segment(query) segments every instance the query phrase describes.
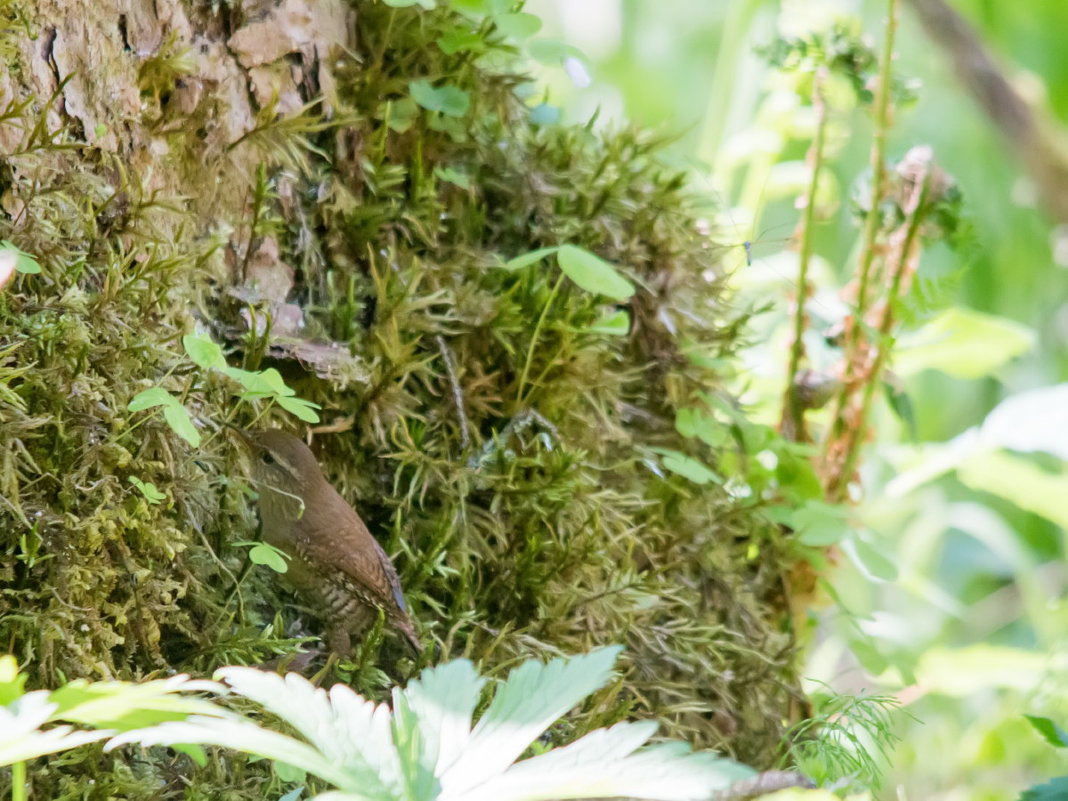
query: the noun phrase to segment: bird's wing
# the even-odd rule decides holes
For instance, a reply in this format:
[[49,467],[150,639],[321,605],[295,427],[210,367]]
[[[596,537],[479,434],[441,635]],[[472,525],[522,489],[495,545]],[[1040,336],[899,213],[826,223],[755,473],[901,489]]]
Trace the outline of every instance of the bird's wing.
[[[318,557],[325,565],[333,567],[340,571],[354,584],[356,589],[366,593],[369,602],[384,609],[392,617],[407,618],[407,610],[397,573],[388,556],[368,530],[360,517],[345,504],[345,513],[332,520],[315,521],[315,529],[322,531],[330,531],[331,535],[313,545],[317,550],[322,549]],[[307,514],[316,514],[310,508]],[[341,507],[333,506],[335,512]]]

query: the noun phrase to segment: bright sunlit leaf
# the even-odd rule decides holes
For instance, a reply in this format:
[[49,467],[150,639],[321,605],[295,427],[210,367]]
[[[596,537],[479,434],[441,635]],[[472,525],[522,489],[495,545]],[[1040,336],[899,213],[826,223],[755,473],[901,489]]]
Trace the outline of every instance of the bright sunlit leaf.
[[946,310],[916,332],[900,337],[894,352],[894,370],[901,375],[910,375],[926,369],[935,369],[961,379],[975,379],[988,376],[1008,362],[1032,349],[1036,341],[1036,333],[1031,329],[1011,320],[957,307]]
[[557,260],[564,273],[579,286],[589,292],[603,295],[617,301],[627,300],[635,293],[635,287],[631,282],[620,274],[615,267],[587,250],[571,245],[561,245],[557,253]]

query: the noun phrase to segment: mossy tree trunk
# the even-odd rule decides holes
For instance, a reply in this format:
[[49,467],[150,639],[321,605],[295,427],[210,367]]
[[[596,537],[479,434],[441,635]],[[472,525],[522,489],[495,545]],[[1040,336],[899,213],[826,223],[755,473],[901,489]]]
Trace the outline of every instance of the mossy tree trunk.
[[[601,136],[583,128],[535,125],[517,94],[509,47],[487,20],[366,2],[201,3],[155,0],[119,2],[4,0],[0,142],[0,234],[41,260],[42,274],[21,276],[0,294],[0,516],[3,540],[0,639],[47,686],[75,676],[131,678],[170,669],[207,672],[224,663],[265,661],[323,629],[262,566],[237,586],[247,550],[232,544],[255,536],[240,455],[221,424],[298,426],[283,410],[245,399],[222,372],[197,368],[183,352],[180,337],[197,329],[225,346],[232,366],[277,369],[300,396],[323,406],[314,446],[328,474],[394,556],[419,626],[444,659],[465,655],[486,667],[618,641],[627,645],[625,674],[560,737],[628,715],[661,717],[668,732],[763,765],[772,759],[796,698],[784,578],[791,566],[788,547],[755,504],[669,469],[687,454],[738,480],[757,434],[721,387],[741,321],[723,300],[713,247],[694,221],[682,176],[658,165],[655,140],[633,131]],[[617,305],[570,282],[551,257],[511,270],[501,261],[538,248],[570,243],[614,262],[638,292]],[[134,394],[158,384],[180,399],[202,440],[193,448],[156,412],[126,409]],[[378,692],[404,669],[390,640],[362,649],[353,681],[363,691]],[[465,101],[439,112],[413,103],[411,82],[453,87]],[[680,435],[675,416],[682,409],[703,409],[701,437]],[[478,37],[479,47],[448,54],[436,42],[457,30]],[[152,482],[167,498],[151,504],[129,478]],[[630,327],[608,334],[599,323],[621,309]]]

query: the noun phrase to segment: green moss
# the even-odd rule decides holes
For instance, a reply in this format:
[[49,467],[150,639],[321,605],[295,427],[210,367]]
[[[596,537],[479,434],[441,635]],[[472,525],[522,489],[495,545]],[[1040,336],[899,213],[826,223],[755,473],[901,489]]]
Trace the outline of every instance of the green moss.
[[[727,303],[709,242],[697,232],[683,175],[657,162],[657,139],[641,132],[534,126],[514,90],[524,79],[507,71],[507,48],[490,40],[491,56],[445,55],[434,42],[457,26],[457,16],[358,3],[358,50],[335,63],[336,107],[326,116],[317,103],[280,122],[264,109],[255,132],[225,149],[197,148],[196,132],[159,134],[194,149],[148,176],[90,148],[64,149],[72,137],[59,131],[0,167],[0,193],[7,198],[0,234],[41,259],[43,274],[20,277],[0,295],[0,577],[0,640],[47,686],[73,676],[132,678],[163,668],[207,673],[222,663],[257,663],[294,650],[300,636],[322,631],[265,568],[253,569],[235,592],[246,551],[230,545],[255,530],[239,456],[220,423],[252,424],[255,411],[236,404],[225,378],[197,369],[183,354],[179,338],[199,324],[227,345],[232,365],[277,368],[335,431],[315,437],[327,473],[393,554],[419,627],[442,659],[465,655],[492,673],[523,659],[621,641],[627,673],[584,712],[559,729],[560,740],[629,715],[660,717],[667,733],[762,764],[772,759],[794,695],[792,642],[782,588],[789,564],[774,528],[714,484],[699,486],[661,469],[655,446],[684,451],[715,466],[719,455],[675,432],[675,413],[702,393],[721,393],[720,376],[707,365],[729,363],[742,319]],[[510,272],[500,262],[539,247],[567,243],[587,248],[617,266],[640,290],[626,305],[632,329],[622,338],[589,331],[591,325],[617,307],[565,280],[552,259]],[[305,328],[286,337],[247,333],[243,319],[272,320],[279,308],[242,285],[254,253],[269,236],[294,274],[287,300],[303,309]],[[154,414],[125,410],[131,397],[157,383],[180,397],[205,440],[194,452]],[[385,123],[418,79],[456,86],[471,100],[463,116],[417,110],[406,126]],[[407,669],[390,637],[367,643],[356,662],[353,685],[373,694]],[[170,41],[150,73],[145,130],[160,130],[159,102],[187,70],[180,43]],[[151,505],[127,479],[152,481],[170,500]],[[305,345],[312,342],[337,344],[329,370]],[[292,426],[292,419],[275,408],[257,424]],[[52,765],[40,781],[63,796]],[[188,118],[199,120],[220,97],[209,97]],[[139,797],[132,783],[111,797]],[[468,189],[442,177],[468,176]],[[253,772],[249,789],[269,779]]]

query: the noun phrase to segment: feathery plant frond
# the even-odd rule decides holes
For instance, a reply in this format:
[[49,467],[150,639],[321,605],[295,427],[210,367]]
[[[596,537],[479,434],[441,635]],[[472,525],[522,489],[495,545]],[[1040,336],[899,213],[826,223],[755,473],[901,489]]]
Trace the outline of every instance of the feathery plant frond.
[[281,734],[242,718],[199,716],[121,735],[108,742],[108,750],[132,741],[144,744],[210,744],[239,749],[304,769],[339,788],[313,797],[325,801],[531,801],[562,798],[653,798],[668,801],[706,798],[754,774],[749,768],[710,753],[691,753],[688,745],[673,741],[643,748],[656,729],[656,722],[622,723],[590,733],[567,746],[514,762],[562,715],[609,681],[620,647],[606,647],[576,657],[555,659],[545,664],[531,659],[514,669],[500,685],[477,723],[472,720],[486,682],[468,660],[456,660],[424,671],[404,689],[393,689],[393,708],[368,701],[341,683],[326,692],[294,673],[283,677],[249,668],[229,667],[216,673],[236,693],[255,702],[290,725],[302,739]]
[[[205,699],[178,694],[191,691],[222,690],[219,685],[182,675],[142,683],[73,681],[53,691],[41,690],[24,693],[27,675],[18,671],[14,656],[0,656],[0,766],[10,765],[103,739],[118,732],[145,727],[159,722],[180,720],[193,714],[204,717],[230,715],[227,711]],[[90,727],[95,730],[79,730],[69,723]],[[59,721],[65,723],[44,728]]]
[[840,695],[826,688],[826,692],[812,698],[816,713],[812,717],[799,723],[788,732],[786,738],[790,745],[784,761],[794,764],[805,774],[821,785],[835,784],[860,790],[878,786],[883,769],[888,764],[889,754],[899,739],[893,731],[893,716],[901,704],[895,697],[886,695]]

